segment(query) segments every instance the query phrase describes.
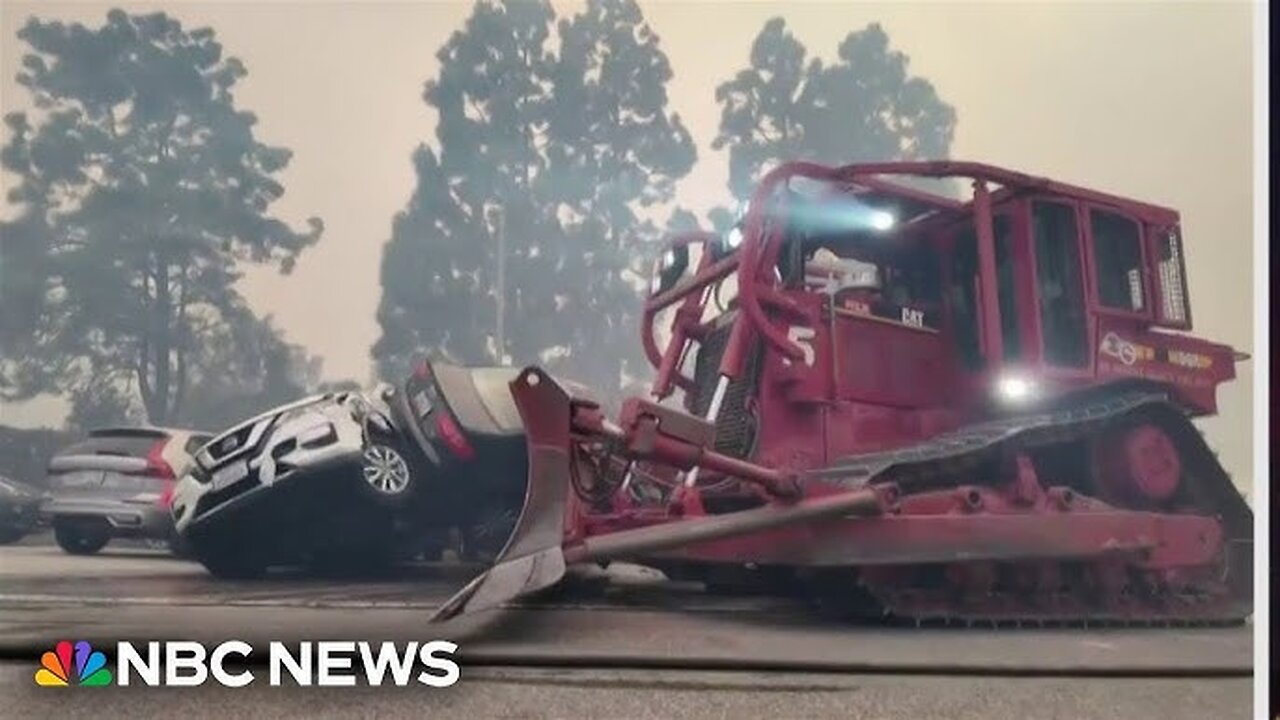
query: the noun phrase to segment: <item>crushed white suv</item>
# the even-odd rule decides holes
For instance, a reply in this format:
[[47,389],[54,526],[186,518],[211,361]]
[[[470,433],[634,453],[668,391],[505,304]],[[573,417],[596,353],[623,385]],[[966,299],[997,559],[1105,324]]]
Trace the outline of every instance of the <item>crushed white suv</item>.
[[251,577],[262,573],[272,562],[289,562],[327,548],[382,550],[394,541],[386,532],[393,523],[389,512],[406,507],[412,498],[423,458],[392,424],[387,400],[395,390],[384,384],[367,391],[332,393],[310,397],[260,414],[214,437],[201,448],[190,471],[179,480],[171,503],[175,525],[191,554],[217,577]]

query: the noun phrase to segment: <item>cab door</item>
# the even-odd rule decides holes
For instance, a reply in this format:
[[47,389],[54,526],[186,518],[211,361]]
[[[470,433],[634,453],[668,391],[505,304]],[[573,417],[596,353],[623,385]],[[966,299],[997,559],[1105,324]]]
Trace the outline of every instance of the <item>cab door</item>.
[[[1018,234],[1017,204],[1010,204],[993,212],[992,223],[994,241],[999,329],[1002,340],[1002,365],[1017,365],[1029,356],[1026,346],[1025,317],[1029,288],[1025,283],[1026,252]],[[983,355],[982,334],[987,331],[982,325],[977,232],[970,220],[957,229],[952,242],[948,286],[949,329],[963,370],[982,376],[991,368]]]

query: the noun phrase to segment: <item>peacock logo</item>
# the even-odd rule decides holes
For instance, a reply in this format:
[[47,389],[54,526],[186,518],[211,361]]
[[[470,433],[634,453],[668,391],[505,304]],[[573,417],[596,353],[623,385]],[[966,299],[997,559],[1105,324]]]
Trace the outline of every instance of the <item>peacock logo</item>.
[[37,685],[60,687],[79,685],[84,686],[104,686],[112,684],[113,676],[111,672],[106,666],[106,656],[100,651],[94,651],[88,641],[77,641],[73,643],[65,640],[57,643],[53,651],[48,651],[43,654],[40,662],[41,666],[35,673],[34,678]]

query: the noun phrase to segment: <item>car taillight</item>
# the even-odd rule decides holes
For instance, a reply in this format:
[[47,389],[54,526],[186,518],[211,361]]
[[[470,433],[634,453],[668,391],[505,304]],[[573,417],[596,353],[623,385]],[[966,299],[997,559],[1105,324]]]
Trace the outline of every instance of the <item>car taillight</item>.
[[147,466],[145,472],[148,476],[172,480],[175,479],[175,474],[173,469],[166,460],[163,459],[162,453],[168,440],[161,440],[154,444],[148,452],[146,456]]
[[436,424],[439,436],[456,456],[463,460],[472,460],[475,456],[475,452],[463,434],[455,420],[446,412],[438,412],[436,419]]

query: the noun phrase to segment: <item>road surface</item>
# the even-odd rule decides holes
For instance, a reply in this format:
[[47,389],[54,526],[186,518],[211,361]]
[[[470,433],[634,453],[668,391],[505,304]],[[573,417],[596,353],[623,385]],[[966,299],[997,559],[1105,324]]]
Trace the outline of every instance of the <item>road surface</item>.
[[[1252,650],[1251,627],[1182,629],[918,629],[837,625],[814,619],[787,601],[709,596],[635,569],[620,569],[616,586],[607,591],[589,588],[436,626],[425,623],[430,611],[464,582],[471,569],[428,565],[403,569],[397,577],[312,579],[285,574],[254,582],[216,582],[198,566],[146,550],[110,548],[100,556],[71,557],[48,545],[0,547],[0,684],[8,696],[0,715],[16,717],[83,711],[144,717],[261,715],[298,716],[423,716],[435,708],[442,716],[501,717],[557,716],[693,717],[1078,718],[1249,718]],[[111,646],[117,640],[192,639],[211,643],[236,638],[260,647],[273,640],[453,640],[460,645],[464,679],[453,688],[283,688],[113,689],[108,693],[71,692],[56,699],[30,681],[38,654],[63,637]]]

